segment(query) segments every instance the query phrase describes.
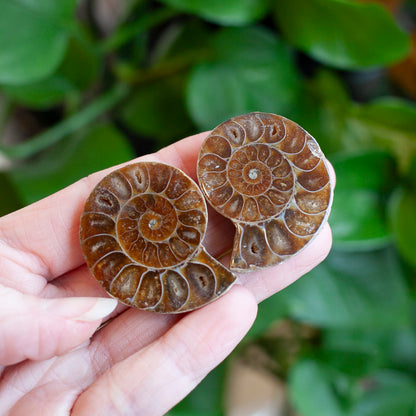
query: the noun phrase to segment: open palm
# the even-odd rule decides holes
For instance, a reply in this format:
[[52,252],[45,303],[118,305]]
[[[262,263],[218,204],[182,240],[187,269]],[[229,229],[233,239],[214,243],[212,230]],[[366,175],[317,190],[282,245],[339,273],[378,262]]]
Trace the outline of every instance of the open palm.
[[[249,329],[256,316],[256,304],[294,281],[324,259],[331,247],[331,233],[327,224],[311,245],[298,255],[271,269],[240,276],[239,283],[220,299],[192,313],[177,315],[162,315],[125,307],[107,296],[85,265],[78,240],[79,219],[85,201],[95,184],[109,172],[103,171],[92,175],[39,202],[0,219],[0,414],[21,415],[163,415],[199,383],[203,377],[229,354]],[[183,140],[156,153],[138,159],[164,162],[180,168],[194,179],[197,155],[206,132]],[[234,229],[229,221],[210,211],[205,246],[212,255],[217,256],[231,248]]]

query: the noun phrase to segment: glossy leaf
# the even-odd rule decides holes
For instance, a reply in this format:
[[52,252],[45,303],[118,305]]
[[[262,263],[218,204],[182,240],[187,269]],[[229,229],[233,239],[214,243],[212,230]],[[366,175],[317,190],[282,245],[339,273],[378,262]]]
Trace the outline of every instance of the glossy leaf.
[[379,372],[368,378],[363,396],[353,407],[349,416],[381,416],[404,415],[412,415],[416,410],[416,381],[405,374],[398,372],[386,370]]
[[199,20],[192,19],[180,25],[176,23],[169,25],[161,34],[152,52],[152,61],[158,65],[170,65],[174,62],[181,60],[186,61],[187,58],[191,58],[209,53],[210,42],[209,41],[211,33],[207,24]]
[[222,29],[213,39],[214,58],[197,66],[192,73],[189,82],[187,92],[187,105],[192,118],[200,129],[211,129],[221,122],[233,116],[253,111],[262,111],[280,114],[287,114],[298,97],[300,84],[300,79],[294,64],[292,54],[285,44],[270,31],[258,27],[256,28]]
[[54,74],[43,80],[24,85],[7,85],[2,88],[3,92],[9,97],[27,107],[38,109],[46,109],[59,103],[63,100],[66,95],[75,92],[76,90],[73,84],[67,79],[58,74]]
[[337,189],[349,190],[354,189],[364,189],[379,192],[386,192],[390,191],[398,179],[397,167],[394,158],[387,152],[375,150],[357,153],[353,155],[347,154],[340,154],[336,157],[332,157],[331,161],[337,174]]
[[244,339],[245,341],[250,340],[259,336],[266,331],[275,323],[279,320],[287,316],[289,306],[283,291],[275,294],[264,300],[258,305],[258,311],[256,319],[253,325],[247,334]]
[[377,368],[377,358],[371,352],[345,348],[335,349],[325,349],[321,348],[318,353],[319,359],[332,369],[336,370],[336,371],[351,377],[356,377],[365,376],[370,371]]
[[191,393],[174,407],[166,416],[189,416],[193,415],[210,416],[220,416],[224,415],[222,409],[224,385],[224,380],[226,372],[226,363],[222,363],[218,367],[211,371]]
[[37,1],[29,0],[0,0],[0,84],[24,84],[39,80],[51,74],[59,65],[64,55],[68,40],[69,27],[76,4],[76,0],[64,0],[60,1],[50,0]]
[[344,149],[344,139],[348,132],[345,127],[347,114],[349,113],[351,105],[351,100],[342,79],[333,72],[327,69],[320,69],[314,77],[305,82],[303,92],[295,107],[292,112],[294,120],[309,132],[319,143],[322,150],[327,157]]
[[99,73],[99,64],[98,55],[90,48],[85,44],[76,39],[71,39],[69,43],[63,60],[57,69],[53,74],[42,80],[22,85],[5,85],[1,88],[5,94],[20,104],[30,108],[43,110],[59,104],[67,98],[73,96],[88,87],[97,80]]
[[386,220],[384,199],[387,192],[391,190],[397,176],[394,160],[388,153],[376,151],[335,158],[332,160],[337,176],[337,188],[331,213],[330,222],[333,232],[334,244],[337,248],[352,249],[374,249],[390,243],[390,235]]
[[356,105],[352,110],[349,119],[349,123],[351,127],[357,130],[361,139],[361,144],[387,150],[396,157],[401,171],[406,171],[409,167],[412,157],[416,154],[416,106],[411,102],[396,98],[391,97],[376,100],[368,104]]
[[221,0],[159,0],[168,5],[174,7],[182,11],[198,15],[203,18],[216,23],[228,25],[243,25],[260,19],[266,12],[270,3],[269,0],[229,0],[225,1]]
[[363,376],[379,368],[394,368],[401,371],[405,371],[416,374],[416,357],[414,353],[416,346],[416,329],[411,323],[410,325],[381,329],[366,328],[364,329],[351,329],[337,328],[325,330],[322,341],[322,349],[325,351],[334,351],[338,352],[338,360],[343,360],[343,353],[346,351],[352,353],[359,353],[368,358],[361,368],[351,366],[343,370],[348,374],[353,374]]
[[394,252],[390,249],[382,249],[369,252],[341,252],[333,250],[326,260],[304,277],[296,282],[285,290],[285,294],[288,298],[290,315],[304,322],[323,327],[334,328],[389,328],[408,322],[410,314],[409,304],[410,300],[398,260]]
[[353,69],[390,64],[404,58],[410,51],[410,39],[396,24],[387,10],[378,4],[344,0],[278,0],[276,4],[275,15],[276,20],[285,37],[295,46],[319,61],[331,66],[347,69]]
[[84,136],[77,141],[73,140],[68,140],[54,146],[40,158],[34,162],[11,172],[10,176],[23,201],[27,204],[31,203],[63,188],[81,178],[96,171],[130,160],[134,155],[133,151],[123,135],[110,125],[102,124],[94,127]]
[[126,102],[121,109],[121,117],[128,127],[141,135],[148,137],[156,138],[159,148],[181,138],[185,137],[193,132],[193,125],[188,115],[185,107],[184,98],[182,94],[184,82],[184,76],[175,76],[146,84],[138,88],[130,98]]
[[400,253],[410,264],[416,267],[416,190],[404,189],[398,189],[392,197],[389,213],[392,231]]
[[373,249],[385,246],[390,243],[390,236],[384,213],[383,202],[379,195],[375,192],[367,190],[354,189],[350,190],[338,190],[335,197],[329,221],[332,229],[334,246],[341,249]]
[[331,382],[331,376],[326,367],[318,362],[310,359],[305,359],[295,364],[291,371],[289,378],[289,391],[292,403],[297,412],[303,416],[345,416],[339,400],[335,394],[334,388]]
[[395,328],[392,333],[386,334],[385,339],[379,348],[381,349],[387,345],[388,346],[387,353],[387,367],[394,368],[416,375],[416,357],[414,353],[416,349],[416,327],[413,321],[413,325]]
[[68,80],[77,90],[82,91],[98,81],[101,69],[102,62],[100,61],[100,57],[94,48],[88,34],[82,32],[82,29],[79,29],[80,33],[78,38],[71,38],[68,44],[65,56],[58,69],[58,74]]

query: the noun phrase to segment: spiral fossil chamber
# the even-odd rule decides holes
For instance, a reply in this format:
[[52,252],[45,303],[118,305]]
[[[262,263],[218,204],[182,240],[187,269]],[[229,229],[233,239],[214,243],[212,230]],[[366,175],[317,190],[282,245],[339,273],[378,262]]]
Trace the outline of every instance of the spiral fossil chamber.
[[236,227],[231,263],[231,270],[242,272],[265,268],[279,263],[297,253],[307,245],[319,231],[328,217],[332,201],[332,189],[324,155],[315,139],[296,123],[281,116],[272,114],[255,112],[233,118],[224,122],[214,129],[205,140],[200,151],[198,161],[198,180],[208,201],[218,212],[233,221]]
[[88,198],[81,217],[80,232],[81,247],[87,264],[94,276],[109,294],[130,306],[162,313],[172,313],[189,311],[213,301],[226,291],[235,282],[235,276],[207,253],[202,245],[207,223],[207,213],[204,197],[195,183],[178,168],[155,162],[141,162],[124,167],[111,173],[98,183]]

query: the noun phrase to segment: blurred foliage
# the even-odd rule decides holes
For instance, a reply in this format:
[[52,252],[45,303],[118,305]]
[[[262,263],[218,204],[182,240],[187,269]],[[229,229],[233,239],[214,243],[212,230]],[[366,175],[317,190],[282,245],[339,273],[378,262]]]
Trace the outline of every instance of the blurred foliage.
[[[338,174],[331,224],[335,243],[327,260],[290,287],[261,303],[256,323],[234,354],[243,358],[247,346],[256,345],[271,359],[270,371],[287,381],[291,404],[299,416],[408,416],[416,413],[416,106],[414,102],[416,88],[415,1],[305,0],[120,0],[120,11],[107,26],[94,10],[101,0],[40,0],[0,0],[0,154],[8,160],[0,174],[0,216],[48,195],[90,173],[158,149],[185,136],[211,127],[232,116],[255,110],[278,113],[296,121],[316,137]],[[227,376],[227,359],[172,411],[171,415],[224,415],[224,380]],[[310,329],[313,335],[304,337],[293,329],[300,325]]]

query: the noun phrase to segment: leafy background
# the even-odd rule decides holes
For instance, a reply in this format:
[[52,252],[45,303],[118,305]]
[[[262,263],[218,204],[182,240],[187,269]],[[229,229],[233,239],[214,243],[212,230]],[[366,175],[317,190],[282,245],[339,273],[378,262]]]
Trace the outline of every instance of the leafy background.
[[284,383],[288,404],[282,414],[309,416],[404,416],[416,414],[416,103],[415,1],[291,0],[87,0],[80,2],[73,0],[0,0],[0,216],[37,200],[90,173],[162,147],[192,133],[210,129],[229,117],[255,110],[277,113],[295,120],[316,137],[337,171],[337,185],[331,221],[335,245],[326,261],[295,284],[261,304],[255,325],[230,358],[213,371],[192,393],[169,413],[173,415],[226,415],[226,382],[231,364],[239,360],[273,375]]

